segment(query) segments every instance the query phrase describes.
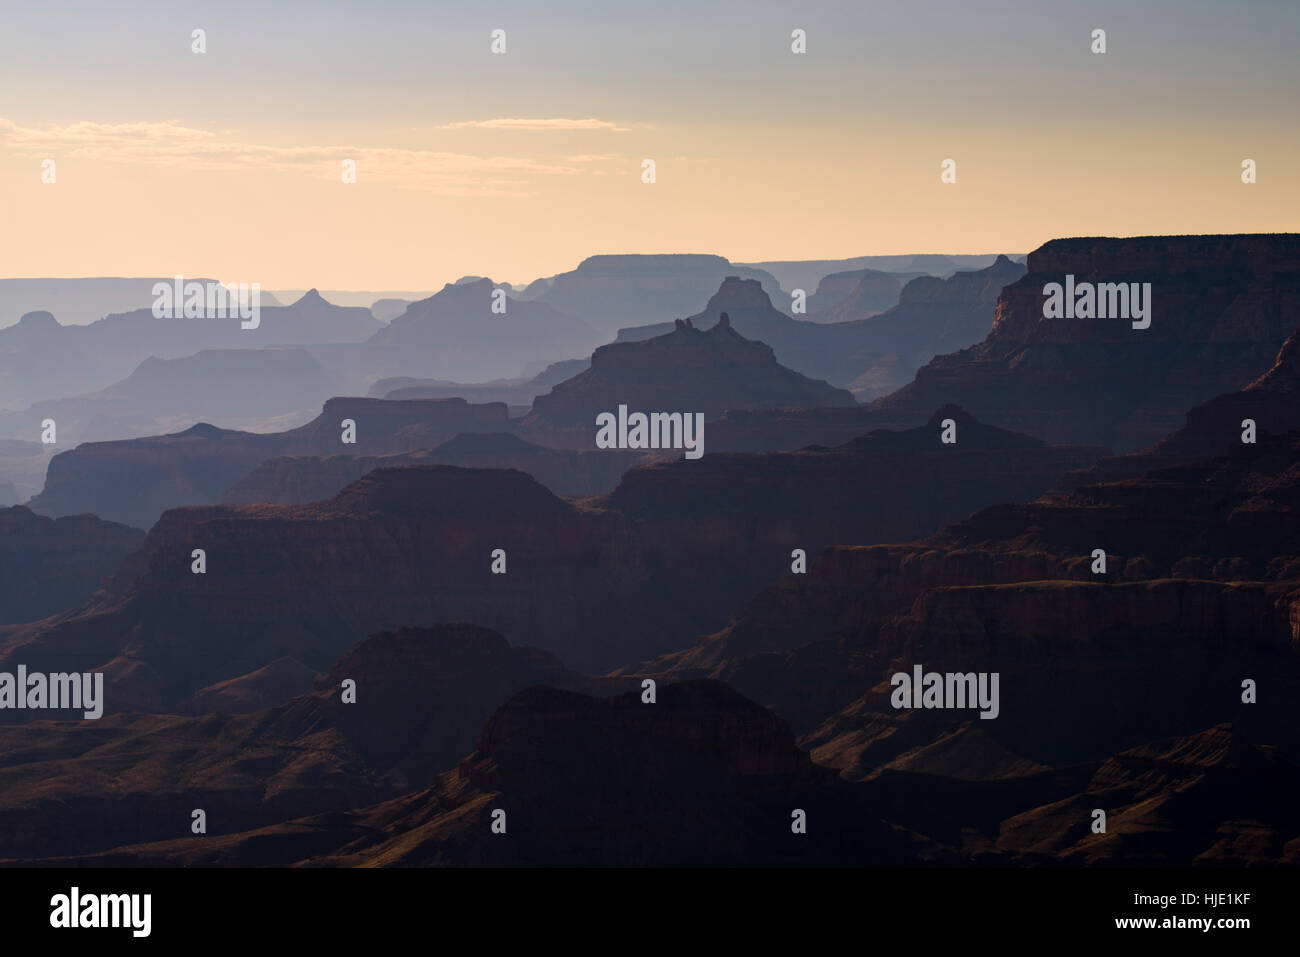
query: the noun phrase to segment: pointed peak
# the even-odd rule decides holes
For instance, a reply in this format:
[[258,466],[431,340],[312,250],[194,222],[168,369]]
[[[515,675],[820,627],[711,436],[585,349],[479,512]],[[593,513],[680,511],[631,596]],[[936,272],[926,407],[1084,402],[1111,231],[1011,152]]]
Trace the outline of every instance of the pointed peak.
[[317,288],[312,287],[301,298],[294,303],[295,307],[322,305],[328,305],[328,302],[322,297]]

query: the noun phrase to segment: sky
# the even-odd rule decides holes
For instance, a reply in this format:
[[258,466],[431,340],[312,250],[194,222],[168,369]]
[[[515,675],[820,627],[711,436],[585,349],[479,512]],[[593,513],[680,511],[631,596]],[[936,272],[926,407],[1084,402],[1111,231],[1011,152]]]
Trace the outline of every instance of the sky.
[[[1299,2],[1122,0],[771,2],[421,2],[19,3],[0,1],[0,277],[205,275],[270,288],[433,289],[466,274],[519,283],[573,268],[589,254],[713,252],[739,262],[913,253],[1026,252],[1057,236],[1300,231]],[[1241,163],[1257,163],[1257,183],[1241,183]],[[1091,52],[1094,29],[1106,30],[1106,54]],[[794,29],[806,31],[806,54],[791,52]],[[945,159],[956,161],[956,183],[940,181]],[[505,54],[490,51],[495,29],[505,30]],[[205,31],[206,53],[193,53],[195,29]],[[343,183],[343,161],[355,162],[356,182]],[[642,182],[646,159],[655,162],[655,183]]]

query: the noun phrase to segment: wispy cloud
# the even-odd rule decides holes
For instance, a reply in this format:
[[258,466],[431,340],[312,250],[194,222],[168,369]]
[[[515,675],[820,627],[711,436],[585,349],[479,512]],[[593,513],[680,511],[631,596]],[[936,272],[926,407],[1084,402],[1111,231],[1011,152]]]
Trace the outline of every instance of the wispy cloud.
[[66,157],[126,165],[212,171],[268,170],[299,171],[322,178],[338,179],[342,159],[355,160],[359,182],[374,182],[449,195],[527,195],[530,176],[580,175],[587,171],[577,164],[591,159],[573,158],[559,162],[530,158],[415,149],[345,145],[283,146],[245,142],[229,134],[183,126],[173,121],[118,123],[80,122],[41,129],[20,126],[9,119],[0,118],[0,138],[14,155],[26,158]]
[[436,128],[443,129],[464,129],[468,128],[521,131],[560,131],[583,130],[604,130],[620,132],[626,131],[630,128],[620,126],[613,122],[594,118],[577,119],[565,118],[494,118],[496,119],[460,121],[442,125]]

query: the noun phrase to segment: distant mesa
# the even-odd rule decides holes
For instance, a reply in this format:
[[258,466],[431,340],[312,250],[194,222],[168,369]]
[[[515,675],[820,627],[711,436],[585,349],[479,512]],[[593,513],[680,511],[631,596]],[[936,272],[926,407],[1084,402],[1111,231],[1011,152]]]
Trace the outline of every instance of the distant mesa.
[[[77,326],[87,325],[110,315],[126,313],[150,307],[155,298],[152,287],[161,281],[170,284],[175,280],[173,276],[152,278],[120,278],[98,277],[58,278],[16,278],[0,279],[0,330],[15,323],[15,318],[36,311],[47,311],[61,318],[64,323]],[[263,304],[278,306],[278,302],[264,293]],[[186,277],[199,282],[208,283],[214,280],[198,277]]]
[[374,317],[381,322],[387,323],[405,312],[413,300],[393,298],[381,298],[373,302],[371,306],[371,312]]
[[709,296],[727,275],[755,280],[772,296],[779,296],[782,288],[773,276],[763,270],[734,265],[721,256],[694,254],[673,255],[600,255],[588,257],[574,270],[531,284],[525,294],[582,319],[602,332],[602,342],[621,327],[666,322],[673,317],[687,315]]
[[17,327],[26,330],[44,328],[60,327],[60,323],[56,319],[49,311],[34,311],[25,314],[20,318]]
[[[366,455],[379,455],[430,448],[466,431],[510,429],[504,403],[473,405],[462,399],[402,401],[342,397],[329,399],[316,419],[303,426],[280,433],[253,433],[223,429],[204,423],[175,434],[105,442],[89,442],[52,457],[43,491],[29,503],[38,514],[57,516],[87,512],[140,528],[149,528],[166,508],[215,503],[228,489],[267,459],[285,455],[330,455],[343,452]],[[341,423],[349,417],[358,423],[355,445],[343,445]]]
[[[765,270],[779,280],[782,288],[788,291],[800,288],[807,290],[817,289],[820,282],[835,274],[870,271],[899,275],[925,273],[943,278],[959,270],[980,270],[988,267],[996,258],[996,254],[954,255],[912,254],[895,255],[854,257],[845,259],[754,262],[742,264],[751,268]],[[1008,258],[1023,265],[1026,256],[1022,254],[1013,254]]]

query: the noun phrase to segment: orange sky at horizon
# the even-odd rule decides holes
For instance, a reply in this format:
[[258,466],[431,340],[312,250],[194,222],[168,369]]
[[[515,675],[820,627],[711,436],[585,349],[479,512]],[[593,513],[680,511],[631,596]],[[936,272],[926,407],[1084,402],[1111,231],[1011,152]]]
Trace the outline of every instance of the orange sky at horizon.
[[[430,19],[418,5],[383,3],[392,23],[341,7],[305,24],[237,2],[229,12],[189,15],[148,3],[134,31],[89,9],[61,34],[22,38],[23,15],[0,43],[0,271],[7,277],[200,275],[279,288],[431,290],[467,274],[518,284],[571,269],[590,254],[714,252],[739,263],[918,253],[1022,253],[1062,236],[1300,231],[1299,131],[1277,119],[1294,99],[1295,67],[1272,56],[1297,13],[1265,2],[1250,20],[1203,3],[1185,7],[1177,25],[1118,3],[1066,4],[1055,18],[1030,4],[1006,3],[1007,17],[988,22],[955,3],[935,2],[943,31],[914,22],[905,3],[883,3],[870,16],[823,3],[797,13],[764,1],[744,23],[668,3],[662,17],[637,21],[597,8],[568,27],[520,7],[512,16],[508,55],[489,53],[487,21],[447,12],[456,43],[423,62],[409,37]],[[357,56],[369,36],[389,54],[326,72],[321,61]],[[209,23],[212,45],[201,57],[190,50],[190,25]],[[1109,23],[1107,54],[1088,52],[1089,23]],[[808,53],[792,54],[788,26],[807,23]],[[1241,162],[1257,162],[1258,182],[1241,183]],[[940,163],[956,160],[957,182],[941,183]],[[161,65],[152,83],[138,69],[151,56]],[[356,183],[342,182],[342,161],[356,161]],[[656,183],[641,182],[644,159],[655,160]],[[285,46],[285,29],[306,30],[301,44]],[[46,160],[55,162],[55,182],[41,181]],[[255,38],[232,51],[230,36]]]

